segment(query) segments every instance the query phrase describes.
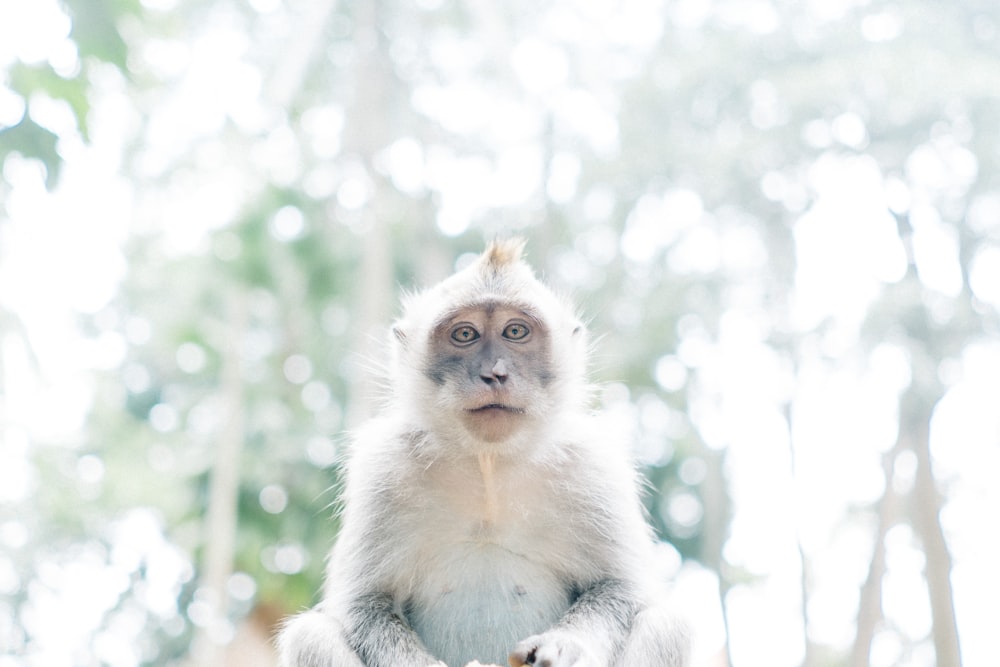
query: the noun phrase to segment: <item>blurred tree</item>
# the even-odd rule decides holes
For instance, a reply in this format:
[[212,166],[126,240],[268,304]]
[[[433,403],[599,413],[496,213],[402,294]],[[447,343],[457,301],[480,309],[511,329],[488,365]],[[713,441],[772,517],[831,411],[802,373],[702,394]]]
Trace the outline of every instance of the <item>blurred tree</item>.
[[[344,430],[369,414],[378,392],[368,371],[380,364],[377,340],[395,308],[395,285],[430,284],[494,234],[526,234],[531,259],[552,283],[577,295],[597,337],[597,401],[631,429],[650,488],[648,510],[659,535],[716,575],[727,624],[729,663],[753,664],[754,651],[739,645],[741,596],[791,578],[798,590],[793,621],[773,621],[778,664],[869,665],[876,638],[890,633],[908,656],[932,639],[940,666],[960,662],[947,542],[929,434],[933,410],[947,390],[940,369],[974,341],[998,338],[997,310],[971,270],[1000,244],[1000,228],[990,220],[998,194],[998,10],[988,3],[797,3],[775,2],[480,3],[302,0],[71,1],[63,3],[73,58],[4,61],[0,105],[12,95],[25,110],[0,130],[5,180],[26,160],[39,160],[54,189],[70,145],[112,122],[133,196],[127,274],[115,299],[79,322],[88,340],[122,340],[123,358],[101,373],[85,429],[72,443],[37,442],[30,461],[39,483],[31,498],[4,509],[4,526],[31,526],[13,561],[19,583],[4,605],[13,655],[29,655],[51,644],[34,614],[58,573],[83,560],[119,582],[89,631],[96,649],[73,664],[172,664],[189,656],[211,665],[247,618],[267,634],[282,616],[314,602],[325,552],[336,534],[335,502]],[[819,443],[801,433],[802,388],[843,368],[867,368],[887,343],[906,352],[909,379],[900,393],[897,443],[869,462],[885,488],[848,519],[854,526],[872,526],[873,556],[859,598],[854,642],[819,632],[812,597],[831,573],[822,556],[838,536],[810,539],[810,519],[795,516]],[[926,637],[905,633],[881,609],[889,530],[910,521],[926,555],[933,623]],[[914,234],[954,240],[955,257],[916,250]],[[902,451],[914,454],[918,473],[911,491],[898,490]],[[937,282],[933,256],[960,266],[957,289]],[[52,124],[46,100],[68,106],[73,127]],[[762,531],[763,553],[748,547],[746,525]],[[805,245],[824,223],[831,230],[811,255]],[[122,547],[130,530],[145,537],[145,549]],[[133,658],[111,659],[116,635]],[[799,571],[790,573],[784,549],[790,544]],[[892,273],[898,245],[905,269]]]
[[69,0],[61,6],[66,12],[65,17],[54,12],[52,17],[61,22],[65,19],[69,40],[60,54],[43,54],[48,57],[44,62],[17,61],[4,68],[4,75],[0,82],[12,96],[5,102],[22,108],[19,120],[10,124],[0,123],[0,163],[11,153],[39,160],[46,168],[46,183],[51,188],[58,180],[62,159],[58,147],[59,133],[35,117],[36,109],[54,102],[65,104],[71,111],[76,130],[86,140],[89,136],[89,115],[95,79],[102,67],[110,66],[127,77],[127,48],[118,28],[119,23],[128,18],[140,19],[143,9],[137,0]]

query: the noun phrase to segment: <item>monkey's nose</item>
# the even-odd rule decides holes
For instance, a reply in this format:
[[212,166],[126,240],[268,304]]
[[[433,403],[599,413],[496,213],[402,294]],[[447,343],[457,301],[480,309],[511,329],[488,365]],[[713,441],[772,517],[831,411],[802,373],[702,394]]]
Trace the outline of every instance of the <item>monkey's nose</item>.
[[489,371],[484,368],[480,374],[481,379],[486,383],[490,385],[495,384],[502,384],[507,380],[508,374],[505,363],[502,359],[498,359]]

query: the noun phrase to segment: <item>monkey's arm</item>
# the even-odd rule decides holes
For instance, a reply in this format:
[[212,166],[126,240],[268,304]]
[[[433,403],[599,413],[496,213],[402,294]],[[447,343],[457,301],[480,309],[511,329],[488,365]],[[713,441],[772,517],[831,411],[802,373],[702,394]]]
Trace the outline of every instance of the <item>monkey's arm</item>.
[[583,559],[588,565],[569,579],[576,582],[574,602],[560,620],[548,630],[519,642],[510,656],[510,663],[516,667],[527,664],[539,667],[632,667],[639,666],[674,667],[682,663],[670,658],[672,630],[654,609],[660,604],[661,595],[653,573],[653,535],[645,520],[639,499],[637,474],[628,459],[618,453],[625,449],[605,444],[616,442],[610,437],[602,441],[600,426],[590,428],[597,437],[580,436],[578,463],[570,474],[576,484],[564,515],[577,522],[572,529],[578,540],[567,552]]
[[355,599],[348,609],[345,633],[349,642],[367,667],[445,667],[442,663],[430,655],[416,634],[395,611],[392,598],[389,594],[375,593],[361,596]]
[[346,643],[366,667],[445,667],[431,654],[403,616],[398,604],[407,594],[400,590],[400,573],[408,572],[410,566],[406,536],[413,533],[412,520],[402,509],[407,505],[399,496],[406,494],[406,484],[399,479],[403,454],[399,450],[401,439],[391,421],[383,420],[358,433],[348,472],[341,532],[328,562],[326,598],[342,621]]
[[529,637],[518,644],[510,656],[510,663],[515,667],[526,665],[549,665],[553,667],[564,665],[575,665],[592,666],[613,664],[615,657],[620,654],[633,620],[640,607],[639,599],[632,593],[630,583],[617,579],[606,579],[597,582],[583,590],[570,609],[558,623],[545,633]]
[[446,667],[428,653],[416,635],[394,611],[391,596],[387,594],[370,594],[357,597],[343,611],[331,613],[322,603],[315,608],[291,618],[282,630],[278,641],[282,667]]

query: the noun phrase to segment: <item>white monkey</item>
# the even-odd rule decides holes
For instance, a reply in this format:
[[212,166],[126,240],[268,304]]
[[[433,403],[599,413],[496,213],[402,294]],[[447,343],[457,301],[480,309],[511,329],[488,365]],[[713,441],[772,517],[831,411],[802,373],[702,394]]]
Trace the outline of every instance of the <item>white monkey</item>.
[[654,574],[652,534],[643,517],[635,474],[622,439],[588,410],[585,372],[587,344],[584,328],[572,309],[539,282],[521,257],[522,241],[493,242],[476,262],[431,289],[409,296],[392,336],[391,395],[382,413],[356,434],[348,464],[341,532],[329,558],[323,602],[288,621],[278,641],[286,667],[461,667],[475,661],[544,667],[679,667],[687,663],[688,641],[682,625],[665,609],[663,589]]

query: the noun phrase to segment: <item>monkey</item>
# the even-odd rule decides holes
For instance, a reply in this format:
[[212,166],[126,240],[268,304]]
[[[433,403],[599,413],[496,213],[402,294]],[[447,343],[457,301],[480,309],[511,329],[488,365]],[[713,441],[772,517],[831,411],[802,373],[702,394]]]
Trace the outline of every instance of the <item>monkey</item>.
[[391,329],[387,399],[378,414],[354,434],[346,467],[340,531],[329,556],[321,602],[285,622],[277,641],[284,667],[460,667],[482,663],[545,667],[681,667],[687,663],[690,642],[685,622],[668,605],[656,571],[653,533],[643,513],[638,476],[622,439],[589,405],[592,391],[585,376],[589,346],[585,326],[569,302],[539,280],[523,256],[523,239],[496,240],[471,264],[435,286],[403,296],[402,313]]

